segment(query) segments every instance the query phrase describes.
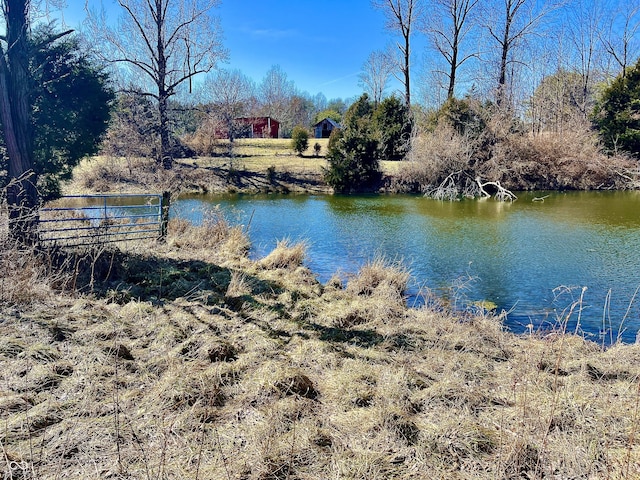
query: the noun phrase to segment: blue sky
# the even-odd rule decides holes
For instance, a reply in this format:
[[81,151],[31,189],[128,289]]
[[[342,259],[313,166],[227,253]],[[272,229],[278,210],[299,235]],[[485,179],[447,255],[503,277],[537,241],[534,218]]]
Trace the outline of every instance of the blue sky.
[[[300,91],[305,91],[312,95],[322,93],[328,98],[350,98],[361,94],[362,90],[358,85],[358,75],[369,54],[375,50],[381,50],[393,39],[384,29],[384,19],[382,13],[371,6],[370,0],[326,0],[319,2],[308,0],[277,0],[270,2],[262,0],[224,0],[214,12],[220,19],[224,38],[223,42],[229,53],[229,62],[220,66],[224,68],[237,68],[259,83],[271,66],[279,64]],[[72,27],[77,27],[84,17],[84,0],[69,0],[64,16],[65,22]],[[102,0],[109,15],[115,19],[119,11],[113,0]],[[89,1],[91,5],[98,5],[97,1]]]

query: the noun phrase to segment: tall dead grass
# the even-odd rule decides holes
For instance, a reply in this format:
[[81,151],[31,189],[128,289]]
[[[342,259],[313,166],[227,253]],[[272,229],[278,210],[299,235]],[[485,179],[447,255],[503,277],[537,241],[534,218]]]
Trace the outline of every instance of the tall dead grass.
[[0,246],[0,292],[0,302],[6,302],[10,304],[21,304],[33,302],[44,301],[55,295],[52,285],[69,283],[70,278],[67,273],[60,273],[45,256],[37,253],[35,249],[20,248],[6,239]]
[[248,237],[241,226],[233,226],[227,221],[220,209],[213,209],[205,215],[200,225],[195,225],[190,221],[179,218],[171,218],[168,225],[168,245],[174,248],[208,252],[212,255],[211,260],[232,259],[238,259],[243,257],[248,253],[250,246]]
[[[403,296],[411,276],[401,262],[375,258],[347,281],[320,285],[303,265],[305,247],[282,241],[269,260],[241,261],[214,256],[231,236],[228,225],[212,223],[200,226],[172,224],[167,246],[154,245],[154,257],[136,264],[136,268],[164,268],[175,283],[189,278],[196,285],[208,278],[213,286],[207,295],[194,294],[191,288],[183,295],[162,295],[173,286],[127,297],[68,294],[49,285],[34,302],[11,296],[0,299],[0,411],[2,415],[0,477],[13,479],[168,478],[267,480],[348,478],[353,480],[436,478],[449,479],[636,478],[640,477],[640,446],[637,441],[640,422],[640,345],[615,344],[608,350],[566,331],[561,321],[556,332],[517,336],[505,331],[500,318],[488,314],[463,316],[430,308],[406,309]],[[23,274],[33,285],[20,284],[26,299],[47,277],[11,257],[0,257],[6,282]],[[142,284],[153,281],[148,275],[135,276]]]
[[286,238],[278,241],[276,247],[265,257],[258,262],[259,267],[266,269],[290,269],[294,270],[302,265],[306,257],[307,245],[303,242],[292,244],[290,240]]

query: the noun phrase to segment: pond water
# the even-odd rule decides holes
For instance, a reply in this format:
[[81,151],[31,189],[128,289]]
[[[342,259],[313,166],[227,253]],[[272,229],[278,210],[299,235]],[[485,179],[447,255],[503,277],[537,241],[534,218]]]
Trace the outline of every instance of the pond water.
[[376,256],[402,261],[411,271],[413,280],[408,299],[409,305],[418,305],[425,299],[421,292],[429,290],[461,305],[477,302],[491,302],[507,312],[505,324],[515,332],[553,328],[567,315],[572,304],[576,305],[568,321],[568,331],[578,330],[592,340],[608,344],[619,338],[627,343],[635,341],[640,323],[640,192],[536,192],[520,194],[517,202],[505,203],[488,200],[467,200],[459,202],[443,202],[411,195],[339,196],[275,195],[220,195],[183,197],[172,204],[172,214],[199,223],[209,210],[219,205],[230,221],[247,226],[252,243],[252,256],[261,257],[269,253],[279,240],[306,241],[308,245],[308,264],[322,283],[338,272],[346,278]]

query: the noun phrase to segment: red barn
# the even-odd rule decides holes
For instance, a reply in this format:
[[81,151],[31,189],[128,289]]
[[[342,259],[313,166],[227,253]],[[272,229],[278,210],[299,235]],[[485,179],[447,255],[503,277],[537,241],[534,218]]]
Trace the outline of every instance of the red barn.
[[279,134],[279,127],[280,123],[271,117],[246,117],[234,119],[240,125],[244,125],[248,128],[242,130],[237,137],[254,138],[278,138]]

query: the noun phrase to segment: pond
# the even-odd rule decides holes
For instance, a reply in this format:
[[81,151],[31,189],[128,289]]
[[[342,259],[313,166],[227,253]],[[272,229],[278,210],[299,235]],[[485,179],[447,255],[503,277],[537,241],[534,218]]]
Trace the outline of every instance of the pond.
[[281,195],[220,195],[183,197],[173,203],[172,214],[199,223],[207,211],[219,205],[230,221],[247,226],[252,243],[252,256],[261,257],[269,253],[279,240],[304,241],[308,244],[308,265],[323,283],[337,272],[346,278],[368,261],[381,256],[391,261],[399,260],[410,269],[413,279],[408,300],[408,305],[421,305],[425,291],[434,292],[459,306],[489,301],[507,313],[505,324],[515,332],[537,331],[556,327],[575,305],[568,323],[568,331],[578,331],[590,339],[608,344],[619,339],[633,343],[640,327],[640,280],[640,192],[534,192],[521,194],[515,203],[504,203],[488,200],[468,200],[457,202],[443,202],[412,195],[333,196]]

